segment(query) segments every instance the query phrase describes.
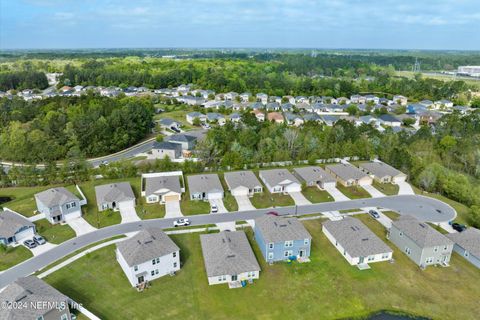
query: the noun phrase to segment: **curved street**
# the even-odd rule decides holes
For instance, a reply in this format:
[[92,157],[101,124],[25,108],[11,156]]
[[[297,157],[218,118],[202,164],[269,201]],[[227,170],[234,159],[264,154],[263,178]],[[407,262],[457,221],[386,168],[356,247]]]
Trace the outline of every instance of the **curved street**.
[[[262,209],[220,214],[208,214],[188,216],[192,226],[255,219],[261,215],[273,210],[281,215],[302,215],[317,214],[322,212],[344,210],[366,207],[376,207],[388,209],[403,214],[410,214],[423,221],[432,222],[445,222],[456,218],[456,212],[450,205],[438,200],[418,195],[398,195],[384,197],[322,203],[307,205],[287,207],[281,207],[273,209]],[[19,278],[29,275],[78,250],[91,244],[116,236],[131,232],[135,232],[147,227],[171,228],[176,218],[164,218],[132,222],[105,227],[69,240],[43,253],[0,273],[0,289]]]

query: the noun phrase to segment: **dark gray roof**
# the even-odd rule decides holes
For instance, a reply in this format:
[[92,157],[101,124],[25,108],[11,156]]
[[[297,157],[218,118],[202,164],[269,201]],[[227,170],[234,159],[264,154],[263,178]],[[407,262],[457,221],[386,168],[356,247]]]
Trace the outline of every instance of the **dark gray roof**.
[[173,143],[165,141],[161,141],[163,142],[155,142],[152,148],[152,149],[156,149],[161,150],[161,149],[166,150],[181,150],[181,145],[177,143]]
[[367,175],[356,167],[350,164],[340,163],[341,164],[329,165],[325,167],[327,168],[343,180],[347,180],[352,179],[357,180],[366,177]]
[[59,187],[57,188],[52,188],[39,193],[35,194],[35,198],[48,207],[50,207],[62,205],[68,202],[81,200],[73,194],[64,187]]
[[224,191],[221,183],[217,174],[202,174],[198,175],[195,175],[187,177],[190,194],[194,193],[213,192],[222,192]]
[[309,182],[315,182],[320,181],[324,183],[327,182],[336,182],[335,178],[320,167],[316,166],[308,166],[310,167],[306,167],[294,168],[294,170],[304,181]]
[[8,210],[0,211],[0,238],[8,238],[13,236],[21,228],[26,226],[30,227],[34,227],[34,224],[27,219],[20,215],[15,213]]
[[255,175],[252,171],[238,171],[234,172],[227,172],[223,175],[227,184],[230,189],[234,189],[240,186],[246,187],[250,189],[257,187],[262,185]]
[[386,122],[402,122],[394,116],[390,114],[382,114],[384,115],[380,115],[379,118],[380,119]]
[[0,308],[0,319],[5,320],[32,320],[44,315],[55,309],[53,308],[37,308],[31,307],[37,302],[43,302],[60,305],[60,304],[68,302],[69,298],[43,281],[34,276],[27,276],[29,277],[20,278],[6,287],[3,291],[0,292],[0,301],[10,303],[21,302],[22,306],[25,304],[25,308]]
[[146,177],[145,180],[145,194],[148,198],[149,195],[155,194],[159,195],[164,194],[168,192],[173,191],[177,193],[182,193],[180,182],[180,176],[177,175],[173,176],[168,176]]
[[223,231],[223,232],[211,234],[204,234],[200,236],[201,243],[205,266],[208,277],[212,277],[224,275],[237,275],[244,272],[260,271],[260,267],[252,250],[246,235],[243,231]]
[[409,215],[402,215],[396,220],[392,222],[392,226],[398,229],[403,232],[403,234],[407,236],[419,246],[422,248],[438,246],[451,245],[454,243],[442,234],[427,224],[428,223],[421,222],[414,217]]
[[168,141],[186,142],[195,141],[198,139],[194,136],[183,134],[175,134],[173,135],[168,137]]
[[260,231],[266,243],[285,242],[283,241],[298,240],[311,239],[311,236],[304,226],[298,219],[289,217],[291,218],[277,216],[269,214],[266,214],[256,219],[255,220],[255,228]]
[[119,182],[121,183],[116,183],[97,186],[95,187],[96,199],[99,204],[107,202],[119,202],[131,200],[135,199],[135,196],[129,182]]
[[446,235],[449,239],[453,241],[459,246],[470,253],[472,255],[480,259],[480,230],[472,227],[471,227],[466,230],[462,232],[457,233],[453,233]]
[[393,250],[389,247],[359,220],[351,217],[345,217],[344,219],[335,221],[327,221],[323,223],[323,226],[347,252],[352,257],[366,257],[372,255],[390,252]]
[[163,118],[157,121],[159,122],[159,123],[164,126],[170,126],[174,124],[181,125],[181,123],[173,119],[169,118]]
[[146,228],[138,233],[134,236],[123,241],[117,243],[117,248],[120,252],[127,263],[131,267],[146,262],[155,258],[164,256],[180,250],[178,246],[159,228]]
[[385,163],[381,162],[369,162],[367,163],[362,163],[358,166],[362,168],[363,168],[369,172],[370,173],[378,177],[392,176],[392,177],[400,175],[404,176],[405,174],[393,167]]
[[289,171],[286,169],[273,169],[269,170],[261,170],[260,173],[261,175],[271,187],[279,184],[285,181],[285,180],[289,180],[291,182],[300,183],[296,177]]

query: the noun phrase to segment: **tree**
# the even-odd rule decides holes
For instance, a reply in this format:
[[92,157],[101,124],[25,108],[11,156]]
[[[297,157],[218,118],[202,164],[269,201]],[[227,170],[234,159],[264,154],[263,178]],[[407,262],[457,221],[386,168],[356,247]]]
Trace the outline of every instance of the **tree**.
[[201,126],[201,122],[200,118],[196,117],[197,118],[194,118],[193,122],[192,122],[194,126],[198,126],[197,127]]
[[162,134],[158,134],[156,137],[156,141],[159,142],[163,142],[164,140],[164,136]]
[[415,124],[416,120],[412,118],[404,118],[403,121],[402,121],[405,126],[410,126],[414,124]]
[[480,206],[478,205],[474,205],[470,208],[469,217],[469,222],[473,227],[480,228]]

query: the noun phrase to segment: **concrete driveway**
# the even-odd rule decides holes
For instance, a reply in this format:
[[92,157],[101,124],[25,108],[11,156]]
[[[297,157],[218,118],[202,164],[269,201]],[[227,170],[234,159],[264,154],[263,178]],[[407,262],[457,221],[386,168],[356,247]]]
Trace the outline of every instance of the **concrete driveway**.
[[289,194],[293,199],[296,205],[307,205],[312,203],[307,199],[305,197],[301,192],[289,192]]
[[132,205],[128,205],[126,206],[120,206],[119,210],[121,215],[121,223],[133,222],[134,221],[139,221],[141,220],[138,216],[136,212],[135,207]]
[[38,214],[37,214],[28,218],[29,221],[34,222],[39,220],[44,219],[46,218],[44,213],[40,213]]
[[92,226],[82,217],[77,217],[79,218],[72,219],[66,222],[75,232],[77,236],[78,236],[92,232],[96,230],[98,230]]
[[[210,213],[213,214],[217,215],[224,214],[228,214],[228,212],[225,207],[222,199],[211,199],[213,200],[209,200],[210,205],[216,205],[218,209],[217,213]],[[220,231],[230,230],[231,231],[235,231],[236,229],[236,222],[234,221],[230,221],[232,222],[228,222],[216,223],[216,225]]]
[[405,181],[406,182],[400,182],[396,184],[399,186],[399,195],[414,195],[415,193],[413,189],[409,183]]
[[181,211],[180,202],[181,201],[167,201],[165,204],[165,218],[171,218],[182,217],[183,215]]
[[254,210],[256,209],[252,204],[248,196],[235,196],[238,206],[238,211],[243,211]]
[[343,220],[343,216],[338,212],[340,211],[329,211],[321,213],[330,220],[333,221]]
[[381,197],[385,197],[386,195],[381,192],[373,186],[371,185],[365,185],[361,187],[366,190],[373,198]]
[[[37,256],[57,246],[58,245],[54,244],[48,242],[42,245],[37,245],[37,247],[33,248],[29,248],[27,247],[32,253],[35,256]],[[23,243],[22,244],[23,246]]]
[[350,200],[348,197],[343,194],[340,190],[335,187],[326,187],[325,190],[333,197],[335,201],[346,201]]
[[[380,218],[376,219],[374,219],[375,220],[382,224],[384,227],[388,229],[391,228],[392,222],[392,221],[389,217],[384,214],[376,207],[367,207],[365,208],[361,208],[369,215],[371,214],[367,213],[371,210],[375,210],[379,214]],[[372,218],[373,220],[373,216]]]

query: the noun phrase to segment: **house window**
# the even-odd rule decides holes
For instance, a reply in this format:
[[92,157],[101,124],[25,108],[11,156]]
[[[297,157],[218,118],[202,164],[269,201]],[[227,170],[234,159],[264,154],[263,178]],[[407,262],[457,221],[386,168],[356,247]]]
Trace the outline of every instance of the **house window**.
[[154,258],[152,261],[152,265],[155,265],[156,264],[156,260]]
[[134,271],[138,271],[138,266],[136,264],[134,267]]
[[438,247],[434,247],[434,252],[437,252],[438,251]]
[[155,275],[155,271],[153,269],[151,272],[151,276],[154,276]]
[[174,268],[177,268],[177,262],[174,262],[173,265]]
[[304,245],[308,245],[309,243],[309,239],[304,239]]
[[156,201],[156,197],[149,197],[148,200],[150,202],[155,202]]
[[160,258],[156,258],[156,262],[157,264],[160,263]]
[[219,282],[222,281],[222,276],[218,277],[218,280]]
[[274,247],[274,243],[269,243],[269,249],[273,249]]
[[157,274],[159,274],[159,270],[157,268],[155,271],[155,274],[159,275]]
[[382,259],[386,259],[390,256],[389,255],[388,253],[384,253],[382,256]]
[[444,246],[444,251],[447,251],[448,247],[446,246]]
[[426,258],[426,259],[425,263],[428,264],[429,264],[433,263],[434,259],[433,257],[430,257]]
[[293,252],[290,250],[286,250],[288,251],[284,251],[284,257],[288,258],[289,257],[293,255]]
[[402,237],[403,236],[403,232],[399,232],[399,236]]
[[268,255],[268,259],[273,259],[274,257],[274,253],[273,252],[269,252]]
[[74,202],[71,203],[72,208],[76,207],[76,203]]
[[173,257],[175,258],[177,256],[177,252],[173,252]]
[[285,241],[285,245],[283,246],[288,247],[293,247],[293,241]]
[[37,320],[44,320],[44,317],[43,316],[39,316],[38,318],[37,316]]
[[373,261],[375,258],[375,256],[368,256],[368,261]]
[[407,254],[408,255],[412,254],[411,253],[411,249],[407,247],[405,247],[405,251]]
[[70,209],[70,204],[66,204],[66,209]]

